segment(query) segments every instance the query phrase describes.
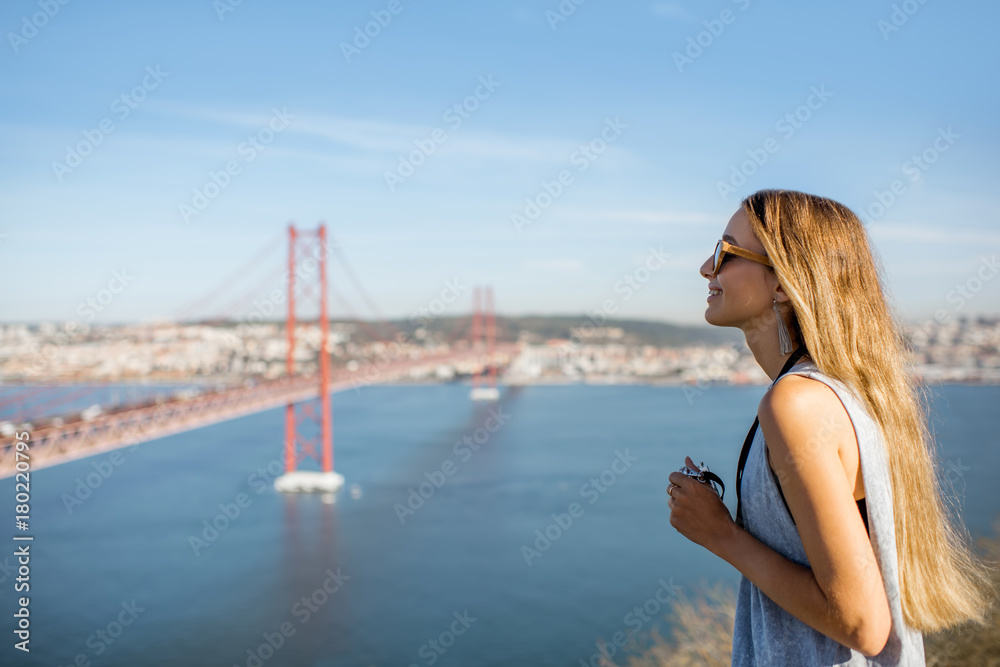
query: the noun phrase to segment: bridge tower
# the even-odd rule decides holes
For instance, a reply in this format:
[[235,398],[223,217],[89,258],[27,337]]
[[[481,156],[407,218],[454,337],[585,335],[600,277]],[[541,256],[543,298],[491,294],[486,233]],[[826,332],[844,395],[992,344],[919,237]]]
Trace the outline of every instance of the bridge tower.
[[[318,318],[319,342],[317,382],[318,398],[286,404],[284,454],[285,474],[275,480],[275,490],[287,492],[334,492],[344,484],[343,476],[333,471],[332,420],[330,389],[329,319],[327,309],[327,283],[326,260],[329,253],[325,225],[321,223],[316,230],[297,230],[293,225],[289,225],[288,312],[286,326],[287,348],[286,363],[286,375],[291,378],[297,374],[296,351],[298,321],[296,317],[297,289],[304,302],[318,297]],[[298,470],[298,462],[307,455],[320,463],[321,471]],[[318,434],[312,436],[304,435],[299,428],[304,425],[318,428]],[[322,452],[317,459],[317,445]]]
[[[492,287],[488,286],[483,289],[485,298],[481,300],[481,289],[476,287],[473,294],[474,308],[472,327],[472,346],[474,350],[480,346],[481,320],[485,319],[486,354],[488,361],[488,386],[480,386],[481,378],[480,374],[473,376],[473,387],[470,393],[471,400],[497,400],[499,396],[499,390],[496,385],[495,338],[495,318]],[[484,317],[480,317],[483,309],[485,310]],[[483,300],[485,301],[484,307],[480,305]]]

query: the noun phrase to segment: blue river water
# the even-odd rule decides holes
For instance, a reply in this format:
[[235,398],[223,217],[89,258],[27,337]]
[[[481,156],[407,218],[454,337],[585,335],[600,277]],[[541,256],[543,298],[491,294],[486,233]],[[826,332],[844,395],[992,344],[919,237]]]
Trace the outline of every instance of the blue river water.
[[[581,665],[596,656],[597,642],[627,631],[665,630],[671,586],[690,593],[717,580],[735,586],[738,573],[670,528],[664,488],[686,455],[707,463],[727,481],[726,503],[735,510],[734,476],[738,453],[764,387],[711,387],[689,399],[680,387],[567,385],[505,388],[497,404],[472,403],[466,384],[378,386],[333,395],[335,466],[348,482],[334,497],[277,494],[271,484],[282,457],[283,410],[278,409],[38,471],[31,476],[30,649],[28,655],[14,649],[14,542],[0,552],[4,639],[0,665],[328,666],[411,665]],[[955,489],[966,524],[974,535],[991,534],[1000,506],[994,483],[1000,470],[1000,386],[942,386],[933,388],[933,424],[944,476]],[[14,482],[0,479],[0,496],[14,515]]]

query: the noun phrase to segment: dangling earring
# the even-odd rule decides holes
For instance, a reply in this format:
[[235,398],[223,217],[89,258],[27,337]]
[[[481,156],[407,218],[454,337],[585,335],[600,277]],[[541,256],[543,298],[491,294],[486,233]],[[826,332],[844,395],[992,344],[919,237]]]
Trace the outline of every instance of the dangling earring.
[[778,324],[779,348],[781,354],[788,354],[792,352],[790,333],[786,324],[782,316],[778,305],[775,298],[772,307],[776,314]]

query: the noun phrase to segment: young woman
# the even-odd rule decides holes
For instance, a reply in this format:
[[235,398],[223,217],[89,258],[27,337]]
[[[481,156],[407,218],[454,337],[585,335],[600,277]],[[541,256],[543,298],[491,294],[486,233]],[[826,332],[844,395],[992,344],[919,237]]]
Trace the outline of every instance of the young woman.
[[749,196],[730,220],[713,256],[699,268],[710,288],[705,319],[712,325],[740,327],[756,360],[773,382],[758,406],[758,420],[748,436],[738,481],[739,505],[736,522],[711,487],[677,471],[669,475],[670,524],[684,536],[726,560],[742,573],[738,596],[732,660],[733,665],[924,665],[923,635],[969,620],[983,622],[991,602],[985,570],[970,552],[949,513],[936,482],[934,457],[925,420],[925,399],[907,370],[905,342],[886,298],[863,224],[847,207],[829,199],[791,191],[764,190]]

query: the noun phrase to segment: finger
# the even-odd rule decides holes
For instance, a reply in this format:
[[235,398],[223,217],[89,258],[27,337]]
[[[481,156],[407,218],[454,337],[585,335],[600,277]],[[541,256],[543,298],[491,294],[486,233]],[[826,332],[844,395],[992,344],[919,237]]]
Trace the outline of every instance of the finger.
[[668,480],[676,486],[681,486],[685,481],[689,479],[686,475],[680,472],[676,471],[668,475]]
[[691,458],[686,456],[685,459],[685,464],[689,467],[693,469],[697,469],[696,465]]

